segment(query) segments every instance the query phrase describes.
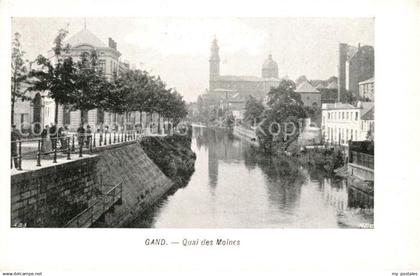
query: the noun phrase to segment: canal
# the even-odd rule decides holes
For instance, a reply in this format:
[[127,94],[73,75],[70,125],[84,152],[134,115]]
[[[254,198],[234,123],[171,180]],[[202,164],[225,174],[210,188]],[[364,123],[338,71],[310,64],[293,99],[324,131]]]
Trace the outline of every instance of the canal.
[[252,146],[245,141],[233,137],[220,130],[201,128],[193,128],[192,149],[197,155],[194,172],[188,184],[170,195],[166,196],[135,220],[129,227],[140,228],[298,228],[364,228],[373,226],[373,210],[360,208],[364,203],[348,197],[354,193],[349,193],[345,179],[327,177],[323,172],[302,167],[289,157],[274,157],[261,154]]

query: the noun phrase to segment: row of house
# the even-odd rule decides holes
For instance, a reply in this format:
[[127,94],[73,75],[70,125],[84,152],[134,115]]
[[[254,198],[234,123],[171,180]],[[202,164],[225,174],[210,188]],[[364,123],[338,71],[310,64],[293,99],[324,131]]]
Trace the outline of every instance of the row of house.
[[[99,66],[105,77],[110,80],[116,75],[121,74],[129,69],[129,64],[121,59],[121,54],[117,48],[117,44],[112,38],[108,38],[108,44],[106,44],[85,27],[64,42],[70,46],[68,54],[75,60],[79,59],[82,53],[88,53],[94,49],[98,54]],[[30,129],[33,125],[44,126],[54,123],[55,111],[55,102],[48,96],[48,91],[35,91],[28,93],[30,100],[20,100],[16,102],[14,115],[14,122],[21,130]],[[82,115],[80,110],[72,110],[70,106],[59,105],[58,108],[58,126],[68,126],[70,130],[76,130],[81,123],[93,126],[104,125],[111,126],[124,124],[127,120],[133,122],[138,121],[141,113],[137,112],[129,115],[106,112],[98,109],[89,110],[86,114]],[[48,51],[48,58],[53,60],[53,51]]]

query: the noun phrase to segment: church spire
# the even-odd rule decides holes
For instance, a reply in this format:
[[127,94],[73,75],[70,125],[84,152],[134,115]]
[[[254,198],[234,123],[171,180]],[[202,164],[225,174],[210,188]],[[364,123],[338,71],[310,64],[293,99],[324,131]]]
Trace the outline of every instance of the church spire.
[[216,36],[214,36],[214,38],[212,42],[211,51],[210,60],[217,61],[219,61],[220,60],[219,55],[219,48]]
[[213,92],[214,86],[214,82],[220,74],[220,65],[219,48],[216,37],[215,36],[212,42],[209,63],[209,90]]

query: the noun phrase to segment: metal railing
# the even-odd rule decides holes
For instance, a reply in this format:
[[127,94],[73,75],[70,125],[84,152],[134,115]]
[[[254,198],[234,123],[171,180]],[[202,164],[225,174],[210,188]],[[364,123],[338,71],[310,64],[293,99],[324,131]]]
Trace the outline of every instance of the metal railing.
[[107,211],[115,204],[119,201],[123,202],[122,201],[122,181],[120,183],[112,187],[109,191],[102,195],[102,197],[80,213],[71,219],[64,227],[89,227],[95,222]]
[[[72,134],[63,136],[48,138],[25,139],[13,141],[11,143],[11,169],[22,170],[22,160],[33,160],[36,164],[37,167],[43,166],[41,161],[44,160],[52,159],[52,163],[58,163],[57,159],[60,154],[62,157],[66,157],[67,160],[71,160],[72,155],[76,154],[80,157],[83,157],[83,152],[86,151],[93,152],[93,149],[104,146],[122,143],[139,139],[143,136],[141,133],[134,131],[129,131],[127,132],[105,132],[86,134]],[[24,152],[21,150],[28,147],[29,151]]]

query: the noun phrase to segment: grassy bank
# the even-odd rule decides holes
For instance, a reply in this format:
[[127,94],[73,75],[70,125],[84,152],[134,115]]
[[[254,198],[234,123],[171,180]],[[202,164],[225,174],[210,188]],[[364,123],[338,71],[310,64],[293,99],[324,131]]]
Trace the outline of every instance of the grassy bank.
[[334,170],[339,168],[344,165],[344,155],[339,150],[329,149],[308,149],[310,150],[305,150],[294,155],[298,159],[302,165],[309,166],[316,169],[321,169],[330,174],[334,173]]
[[160,168],[163,173],[175,183],[178,187],[182,187],[188,184],[190,178],[194,171],[194,166],[196,157],[195,153],[191,150],[191,136],[189,135],[184,136],[178,135],[172,135],[174,136],[160,137],[146,137],[141,142],[142,147],[150,159]]

